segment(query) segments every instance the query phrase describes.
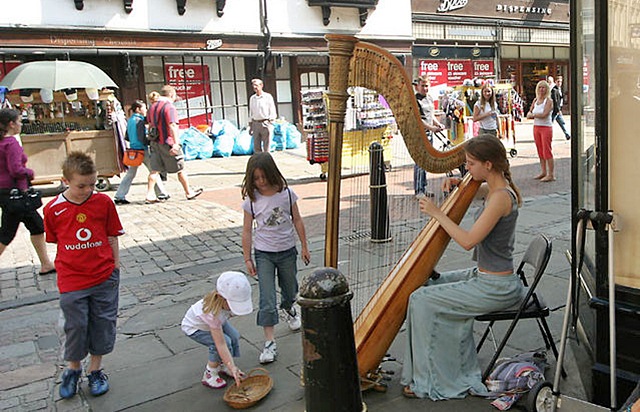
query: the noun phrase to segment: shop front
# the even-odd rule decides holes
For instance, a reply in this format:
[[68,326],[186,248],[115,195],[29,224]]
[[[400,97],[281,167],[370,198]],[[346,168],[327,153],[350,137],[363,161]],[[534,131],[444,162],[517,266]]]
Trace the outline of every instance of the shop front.
[[[513,0],[508,2],[498,1],[453,2],[438,0],[417,1],[412,0],[413,33],[417,39],[413,48],[414,74],[423,74],[426,65],[432,65],[441,77],[447,79],[448,86],[455,86],[466,79],[471,80],[475,78],[492,79],[497,83],[509,82],[522,98],[526,109],[535,96],[535,86],[537,82],[550,76],[563,76],[565,85],[569,83],[569,1],[546,2],[541,5],[532,1]],[[569,105],[570,95],[566,93],[565,104]],[[432,74],[432,81],[438,76]]]

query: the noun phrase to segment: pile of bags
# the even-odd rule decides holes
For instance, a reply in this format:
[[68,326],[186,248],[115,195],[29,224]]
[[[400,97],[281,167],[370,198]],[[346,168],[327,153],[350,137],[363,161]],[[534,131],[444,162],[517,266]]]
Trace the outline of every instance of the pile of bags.
[[[208,133],[204,133],[192,126],[181,133],[181,140],[185,156],[185,160],[202,159],[213,157],[228,157],[232,155],[253,155],[253,142],[248,128],[238,129],[234,124],[227,120],[218,120],[213,122]],[[269,151],[278,151],[298,148],[301,143],[301,134],[293,124],[278,120],[274,125],[274,134]]]

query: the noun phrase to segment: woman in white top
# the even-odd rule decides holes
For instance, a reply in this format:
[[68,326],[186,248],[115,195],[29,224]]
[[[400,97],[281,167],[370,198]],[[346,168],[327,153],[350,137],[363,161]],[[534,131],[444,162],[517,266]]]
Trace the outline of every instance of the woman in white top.
[[555,180],[554,171],[554,162],[551,145],[553,134],[552,112],[553,108],[553,104],[550,95],[550,89],[549,84],[544,80],[537,82],[536,91],[536,97],[531,105],[527,118],[534,120],[534,130],[533,128],[534,139],[540,161],[541,170],[540,174],[534,177],[542,182],[549,182]]
[[473,111],[473,121],[479,123],[479,130],[478,135],[482,135],[487,134],[494,137],[498,137],[497,129],[498,129],[497,117],[498,113],[495,94],[493,88],[487,83],[482,87],[480,99],[475,103]]

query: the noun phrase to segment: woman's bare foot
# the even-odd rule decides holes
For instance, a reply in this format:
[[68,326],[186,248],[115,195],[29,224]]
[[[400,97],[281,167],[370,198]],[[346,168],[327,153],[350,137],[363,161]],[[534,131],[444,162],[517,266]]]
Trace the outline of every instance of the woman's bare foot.
[[542,179],[546,177],[546,173],[540,173],[540,174],[534,177],[534,179],[538,180]]
[[552,175],[548,175],[543,178],[539,180],[542,182],[549,182],[557,180],[554,178],[556,177],[550,176]]

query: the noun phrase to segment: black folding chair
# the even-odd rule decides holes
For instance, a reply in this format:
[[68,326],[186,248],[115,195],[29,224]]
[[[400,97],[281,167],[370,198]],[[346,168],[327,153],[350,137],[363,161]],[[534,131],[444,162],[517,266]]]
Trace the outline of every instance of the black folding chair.
[[[516,272],[527,290],[525,297],[520,303],[513,307],[502,311],[498,311],[476,316],[475,320],[489,323],[476,348],[478,353],[491,332],[495,348],[495,352],[483,374],[483,382],[488,377],[517,324],[520,319],[528,319],[535,318],[547,349],[551,349],[557,361],[558,353],[552,334],[546,320],[550,312],[548,307],[539,297],[535,291],[540,280],[545,271],[552,252],[551,241],[544,235],[540,234],[535,237],[529,245]],[[496,321],[512,320],[510,325],[499,345],[495,346],[496,340],[492,329]],[[562,368],[562,376],[566,378],[566,372]],[[529,272],[530,282],[526,279]],[[532,268],[524,271],[528,265]]]

